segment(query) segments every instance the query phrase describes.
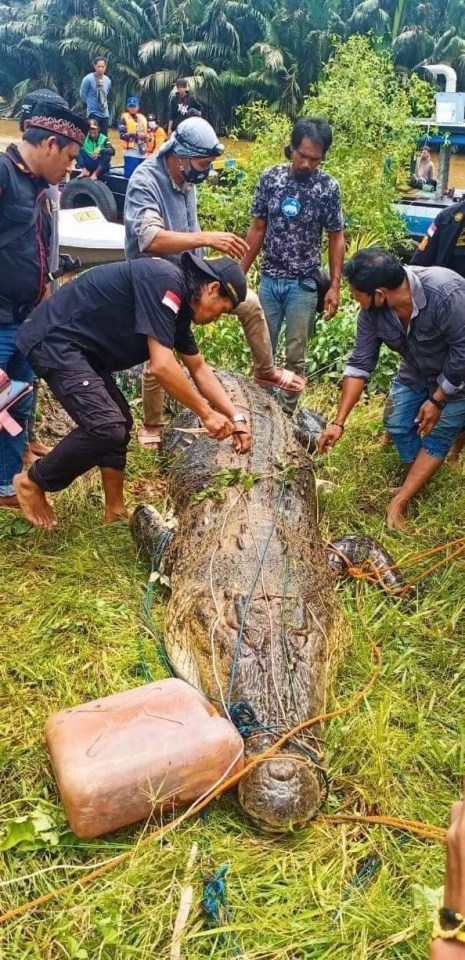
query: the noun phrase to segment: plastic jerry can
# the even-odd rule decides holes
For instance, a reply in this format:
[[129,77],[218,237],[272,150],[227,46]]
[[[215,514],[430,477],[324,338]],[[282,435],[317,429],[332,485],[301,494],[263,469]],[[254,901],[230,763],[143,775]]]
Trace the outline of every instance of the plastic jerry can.
[[46,739],[61,797],[73,832],[80,838],[94,838],[148,817],[154,810],[191,803],[205,793],[224,775],[230,775],[243,767],[243,741],[234,726],[220,715],[198,690],[178,679],[166,679],[58,712],[50,717],[46,726]]

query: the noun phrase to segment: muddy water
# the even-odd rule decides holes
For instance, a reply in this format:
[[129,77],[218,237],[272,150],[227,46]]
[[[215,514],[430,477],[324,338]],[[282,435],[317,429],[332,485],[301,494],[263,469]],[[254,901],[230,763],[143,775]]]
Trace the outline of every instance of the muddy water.
[[[4,150],[9,143],[20,140],[20,134],[17,121],[0,119],[0,150]],[[252,145],[247,141],[233,140],[226,138],[222,138],[222,142],[225,144],[227,153],[230,156],[246,159],[250,151]],[[115,148],[116,152],[113,162],[114,165],[122,163],[122,147],[117,130],[110,130],[110,138]]]

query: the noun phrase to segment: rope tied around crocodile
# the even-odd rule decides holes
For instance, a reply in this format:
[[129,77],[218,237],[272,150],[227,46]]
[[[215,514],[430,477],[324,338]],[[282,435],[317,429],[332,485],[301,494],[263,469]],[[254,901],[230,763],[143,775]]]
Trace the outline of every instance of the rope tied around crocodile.
[[[231,673],[226,707],[229,718],[236,727],[243,738],[247,739],[254,734],[262,733],[279,737],[289,729],[289,725],[264,726],[259,719],[251,703],[243,700],[233,702],[232,697],[247,621],[248,613],[253,599],[253,595],[259,579],[262,574],[268,550],[277,525],[287,485],[295,468],[291,467],[283,467],[275,510],[261,554],[255,541],[258,556],[257,565],[244,604],[232,660]],[[329,794],[330,786],[330,778],[315,750],[295,737],[290,737],[288,743],[299,755],[286,752],[286,759],[309,763],[314,768],[321,790],[319,809],[324,805]],[[298,714],[292,675],[284,632],[284,611],[289,575],[289,558],[286,550],[285,557],[285,566],[282,601],[283,605],[280,636],[287,668],[290,687],[295,708]],[[212,597],[215,601],[213,593],[213,583],[211,582]],[[244,490],[241,495],[245,495]]]
[[[273,734],[280,736],[284,730],[278,726],[266,726],[259,721],[252,705],[247,701],[237,701],[230,707],[230,719],[237,729],[244,740],[256,734],[262,733],[266,735]],[[296,756],[286,751],[286,759],[292,759],[298,762],[302,762],[302,757],[314,767],[319,780],[322,793],[320,808],[327,800],[329,793],[331,781],[326,769],[322,765],[318,753],[296,737],[291,737],[288,741],[289,745],[302,756]]]

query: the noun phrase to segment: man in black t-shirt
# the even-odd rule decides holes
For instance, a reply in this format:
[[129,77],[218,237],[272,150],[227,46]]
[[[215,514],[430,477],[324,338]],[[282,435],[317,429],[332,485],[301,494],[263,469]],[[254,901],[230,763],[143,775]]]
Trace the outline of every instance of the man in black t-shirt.
[[[233,435],[234,448],[242,454],[250,450],[250,432],[245,416],[236,409],[198,349],[190,324],[206,324],[235,309],[246,298],[247,284],[241,268],[228,257],[207,260],[186,252],[180,267],[161,259],[145,258],[93,268],[36,307],[17,337],[17,346],[78,426],[48,454],[33,464],[27,473],[17,474],[13,482],[23,514],[33,524],[51,529],[57,525],[54,512],[45,495],[47,491],[59,491],[96,465],[101,470],[105,499],[105,522],[128,515],[123,496],[124,472],[132,422],[129,407],[112,378],[111,372],[130,368],[150,358],[151,370],[167,392],[198,415],[210,437],[221,440]],[[172,353],[177,351],[195,383],[193,387]]]
[[170,106],[168,130],[168,134],[174,132],[180,122],[191,116],[202,116],[202,105],[198,99],[190,93],[187,80],[183,79],[179,79],[176,83],[176,92],[171,99]]

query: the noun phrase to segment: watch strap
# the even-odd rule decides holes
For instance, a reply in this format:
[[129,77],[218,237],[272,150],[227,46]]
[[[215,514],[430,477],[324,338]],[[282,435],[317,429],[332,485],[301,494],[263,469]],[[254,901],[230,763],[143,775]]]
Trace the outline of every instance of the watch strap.
[[447,400],[439,400],[432,396],[429,399],[432,404],[435,405],[441,412],[447,404]]
[[439,912],[437,921],[434,923],[432,935],[434,939],[455,940],[461,943],[465,943],[465,919],[462,914],[451,910],[447,908],[442,908]]

